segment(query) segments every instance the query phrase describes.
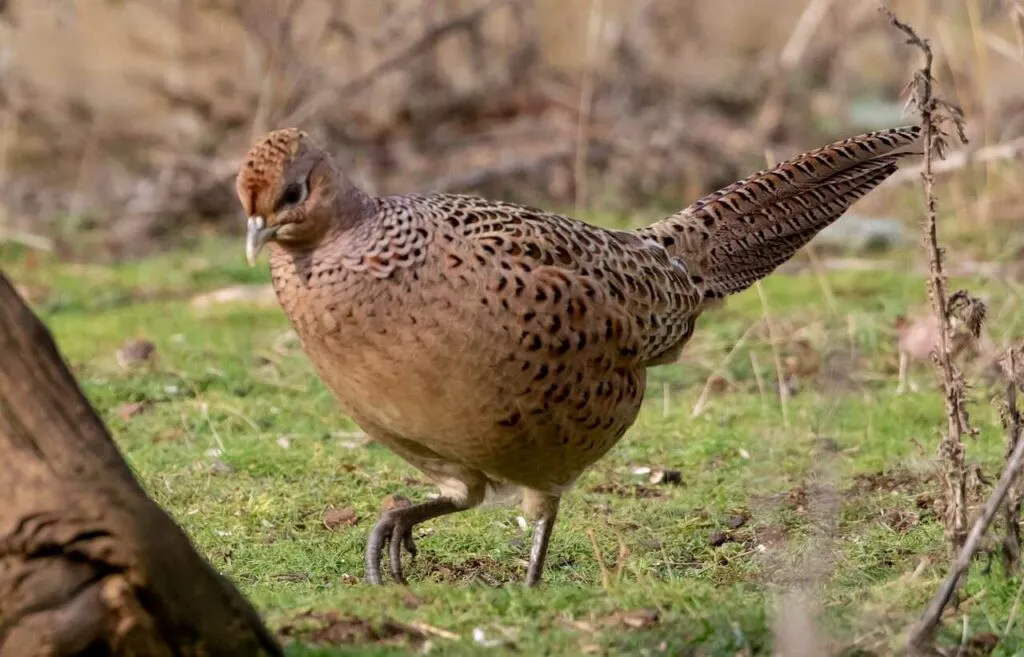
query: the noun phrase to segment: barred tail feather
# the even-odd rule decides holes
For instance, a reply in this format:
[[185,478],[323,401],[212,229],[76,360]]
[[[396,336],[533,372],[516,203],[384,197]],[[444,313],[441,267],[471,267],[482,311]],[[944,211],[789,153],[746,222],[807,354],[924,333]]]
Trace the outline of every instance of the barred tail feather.
[[919,139],[920,129],[917,125],[869,133],[843,140],[796,157],[708,195],[676,214],[639,231],[641,238],[659,241],[672,256],[685,262],[693,280],[708,299],[723,297],[745,289],[789,259],[819,232],[843,215],[850,206],[895,172],[899,158],[911,154],[904,149]]

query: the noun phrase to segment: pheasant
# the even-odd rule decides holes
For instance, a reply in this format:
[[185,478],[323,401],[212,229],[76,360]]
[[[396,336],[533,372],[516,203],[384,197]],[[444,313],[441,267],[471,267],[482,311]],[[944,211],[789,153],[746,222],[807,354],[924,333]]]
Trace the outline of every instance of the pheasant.
[[275,293],[315,370],[344,411],[367,433],[430,478],[441,494],[433,500],[384,512],[368,537],[365,555],[367,582],[380,585],[385,546],[392,578],[403,584],[402,549],[416,556],[412,527],[427,520],[476,507],[489,498],[519,492],[525,512],[536,520],[525,583],[534,587],[541,578],[561,498],[584,472],[614,446],[638,417],[649,367],[675,361],[704,310],[766,276],[897,169],[898,160],[919,137],[919,128],[911,126],[866,133],[804,154],[716,191],[668,218],[634,231],[611,230],[531,207],[456,194],[374,197],[359,189],[308,134],[294,127],[271,132],[252,145],[236,177],[237,194],[248,218],[245,254],[251,266],[266,246]]

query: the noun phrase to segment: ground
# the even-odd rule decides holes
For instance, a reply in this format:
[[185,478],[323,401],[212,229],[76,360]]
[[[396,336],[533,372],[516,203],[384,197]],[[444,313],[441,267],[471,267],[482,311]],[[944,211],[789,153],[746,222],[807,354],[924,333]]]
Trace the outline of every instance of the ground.
[[[918,364],[912,374],[920,390],[896,396],[894,319],[924,308],[924,282],[905,252],[874,257],[875,269],[844,268],[777,274],[704,317],[681,362],[653,370],[646,405],[635,427],[564,501],[544,585],[535,591],[521,588],[529,540],[514,506],[486,508],[427,523],[418,531],[420,556],[408,570],[411,587],[371,588],[361,582],[363,544],[386,495],[422,500],[434,491],[417,473],[379,445],[366,443],[313,374],[276,304],[257,301],[194,303],[196,295],[228,286],[267,282],[266,266],[245,267],[241,238],[203,238],[192,248],[117,266],[78,264],[8,247],[0,261],[51,329],[80,381],[148,492],[184,526],[202,553],[241,587],[296,655],[399,654],[428,646],[432,654],[637,654],[756,655],[816,631],[823,651],[885,655],[924,606],[947,569],[933,456],[944,415],[930,364]],[[997,656],[1024,651],[1024,619],[1017,618],[1018,583],[997,560],[975,564],[944,638],[958,641],[965,623],[977,643],[998,636]],[[981,377],[973,391],[973,419],[981,432],[967,451],[995,479],[1004,447],[997,414],[989,401],[997,389]],[[989,276],[955,280],[988,300],[996,342],[1015,332],[1024,313],[1006,283]],[[133,338],[152,342],[155,353],[121,348]],[[778,393],[780,368],[788,391],[784,407]]]

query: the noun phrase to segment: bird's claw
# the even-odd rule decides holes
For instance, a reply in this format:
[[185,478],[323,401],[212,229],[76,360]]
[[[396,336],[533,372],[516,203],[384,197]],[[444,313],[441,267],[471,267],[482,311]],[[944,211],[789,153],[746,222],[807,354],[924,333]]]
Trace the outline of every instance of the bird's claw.
[[389,541],[389,566],[393,579],[399,583],[405,585],[407,584],[402,571],[401,558],[401,553],[403,546],[408,553],[413,560],[418,553],[412,534],[412,527],[402,527],[401,523],[395,522]]
[[393,579],[403,585],[407,584],[402,571],[401,554],[403,547],[414,560],[418,553],[412,533],[412,525],[407,526],[402,522],[401,517],[386,514],[377,524],[371,533],[367,546],[366,562],[367,566],[366,578],[369,583],[376,585],[382,585],[380,566],[383,555],[384,545],[388,544],[389,567]]

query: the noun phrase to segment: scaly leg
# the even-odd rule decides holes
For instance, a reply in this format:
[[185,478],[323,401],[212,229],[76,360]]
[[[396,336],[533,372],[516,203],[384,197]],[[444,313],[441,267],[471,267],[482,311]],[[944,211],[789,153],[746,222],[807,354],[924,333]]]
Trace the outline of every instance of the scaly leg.
[[382,585],[380,569],[384,544],[389,542],[389,564],[393,579],[402,584],[406,584],[401,565],[401,548],[404,547],[414,558],[417,552],[411,531],[415,525],[430,519],[464,510],[468,507],[458,505],[448,498],[441,497],[434,500],[404,508],[395,509],[384,513],[370,534],[365,552],[366,578],[369,583],[376,585]]
[[551,497],[546,499],[538,510],[538,516],[535,525],[526,580],[526,585],[533,588],[540,582],[543,572],[551,536],[557,517],[559,502],[559,498]]

